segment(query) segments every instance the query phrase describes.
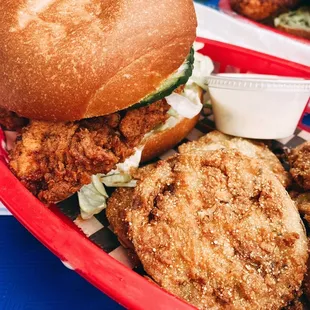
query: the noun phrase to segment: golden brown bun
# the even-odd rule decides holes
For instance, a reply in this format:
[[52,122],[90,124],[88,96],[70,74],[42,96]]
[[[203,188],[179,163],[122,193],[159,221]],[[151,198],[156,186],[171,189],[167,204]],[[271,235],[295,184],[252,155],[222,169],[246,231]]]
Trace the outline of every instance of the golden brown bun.
[[288,27],[282,26],[284,25],[280,25],[276,28],[287,33],[310,40],[310,30],[302,29]]
[[195,38],[196,18],[192,0],[163,0],[159,1],[131,0],[39,0],[33,1],[18,0],[14,1],[0,1],[0,12],[6,12],[1,15],[0,32],[0,106],[29,118],[57,121],[78,119],[108,114],[131,106],[153,91],[183,63]]
[[150,160],[153,158],[158,156],[168,150],[172,148],[184,138],[188,135],[188,134],[195,126],[199,119],[200,113],[192,119],[183,118],[177,125],[170,129],[162,132],[157,133],[148,138],[143,150],[142,155],[142,162]]

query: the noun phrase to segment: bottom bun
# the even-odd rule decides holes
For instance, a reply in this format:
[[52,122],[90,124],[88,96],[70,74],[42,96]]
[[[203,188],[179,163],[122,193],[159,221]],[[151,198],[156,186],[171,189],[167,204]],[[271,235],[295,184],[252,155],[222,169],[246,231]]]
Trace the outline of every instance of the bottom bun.
[[296,36],[304,38],[310,40],[310,30],[308,30],[300,28],[296,28],[286,27],[282,25],[278,25],[277,28],[278,29],[282,31],[290,34]]
[[169,129],[155,134],[149,137],[147,140],[142,153],[142,157],[141,161],[144,162],[149,160],[160,155],[166,151],[172,148],[184,138],[188,135],[188,134],[195,126],[199,119],[200,113],[198,115],[191,119],[184,118],[175,126]]

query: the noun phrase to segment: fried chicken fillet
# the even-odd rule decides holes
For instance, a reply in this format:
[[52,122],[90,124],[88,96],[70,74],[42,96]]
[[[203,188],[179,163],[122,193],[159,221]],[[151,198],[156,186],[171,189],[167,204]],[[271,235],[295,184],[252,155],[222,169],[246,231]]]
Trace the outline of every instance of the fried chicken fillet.
[[[307,308],[300,300],[300,296],[298,297],[296,297],[296,299],[292,301],[289,305],[281,309],[284,310],[307,310]],[[302,294],[302,293],[303,292],[299,293]]]
[[301,187],[305,190],[310,190],[310,141],[309,141],[302,144],[291,150],[291,151],[288,155],[288,159],[291,167],[290,172],[295,182]]
[[276,177],[258,161],[232,149],[210,151],[206,157],[200,153],[182,154],[156,164],[147,173],[143,173],[134,189],[116,189],[108,203],[108,218],[112,223],[122,211],[122,220],[111,225],[121,230],[131,243],[149,276],[163,288],[201,309],[280,309],[293,300],[299,289],[306,269],[307,253],[307,241],[304,228],[294,203]]
[[241,152],[241,153],[250,157],[255,158],[262,162],[267,168],[275,174],[284,187],[288,187],[291,183],[291,179],[289,173],[285,171],[285,170],[276,155],[272,153],[269,149],[265,144],[242,138],[230,136],[222,133],[218,131],[213,131],[200,138],[199,140],[183,144],[179,148],[179,152],[182,153],[205,152],[220,149],[236,149]]
[[262,20],[275,15],[280,12],[286,11],[294,7],[300,3],[300,0],[230,0],[230,3],[233,10],[251,19],[256,20]]
[[123,114],[119,113],[73,122],[64,122],[60,123],[37,121],[31,121],[29,125],[23,129],[21,134],[17,139],[16,145],[10,153],[10,167],[12,171],[29,190],[41,200],[49,203],[61,201],[78,191],[85,184],[89,184],[91,175],[99,173],[106,173],[115,168],[117,163],[122,162],[134,152],[134,148],[140,144],[145,134],[157,126],[165,122],[168,117],[167,111],[171,108],[164,99],[147,106],[133,110],[129,110]]
[[26,125],[28,121],[27,120],[26,118],[19,117],[16,113],[12,112],[0,107],[0,126],[7,130],[15,130],[13,131],[19,130],[24,126]]

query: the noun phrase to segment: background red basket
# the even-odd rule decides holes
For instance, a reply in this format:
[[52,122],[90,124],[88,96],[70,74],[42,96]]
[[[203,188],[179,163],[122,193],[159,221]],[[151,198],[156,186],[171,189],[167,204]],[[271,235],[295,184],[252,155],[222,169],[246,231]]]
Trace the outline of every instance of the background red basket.
[[[207,55],[215,62],[219,64],[218,72],[222,73],[230,71],[234,68],[238,69],[238,72],[243,73],[252,73],[267,74],[283,76],[288,76],[305,78],[310,79],[310,67],[299,64],[264,54],[251,50],[224,43],[208,40],[201,38],[197,38],[197,41],[206,43],[204,48],[200,52]],[[310,126],[303,125],[301,117],[298,127],[309,132],[310,132]],[[310,114],[310,97],[303,114],[307,113]],[[217,44],[209,44],[212,42]]]
[[238,14],[231,9],[230,2],[229,0],[220,0],[219,3],[219,8],[226,13],[246,22],[253,24],[259,27],[276,33],[304,43],[306,44],[310,44],[310,41],[300,37],[295,36],[291,34],[284,32],[272,27],[263,24],[252,20],[243,16]]
[[[7,167],[4,161],[0,161],[0,199],[11,212],[30,232],[63,261],[67,262],[81,275],[94,285],[127,308],[142,309],[191,309],[192,307],[153,284],[120,263],[103,251],[83,235],[70,220],[58,212],[57,208],[47,208],[32,195],[12,174]],[[238,47],[205,39],[200,38],[196,40],[205,44],[201,52],[207,55],[217,63],[220,73],[236,68],[241,72],[246,72],[310,78],[310,68],[308,67]]]

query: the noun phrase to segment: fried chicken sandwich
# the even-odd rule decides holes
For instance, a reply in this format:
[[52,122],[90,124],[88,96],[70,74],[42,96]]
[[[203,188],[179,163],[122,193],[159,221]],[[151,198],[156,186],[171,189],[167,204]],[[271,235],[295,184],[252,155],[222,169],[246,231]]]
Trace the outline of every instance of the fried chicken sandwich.
[[140,161],[150,159],[175,145],[194,127],[201,109],[201,70],[210,70],[210,61],[199,54],[194,61],[193,43],[195,39],[196,17],[192,0],[161,1],[123,0],[112,1],[86,0],[19,0],[14,2],[0,1],[1,18],[0,27],[0,107],[7,125],[10,114],[29,119],[29,124],[23,128],[10,155],[10,168],[19,180],[35,195],[45,203],[54,203],[65,199],[78,191],[82,215],[87,217],[99,212],[105,207],[106,192],[103,185],[131,184],[130,167],[137,166]]

